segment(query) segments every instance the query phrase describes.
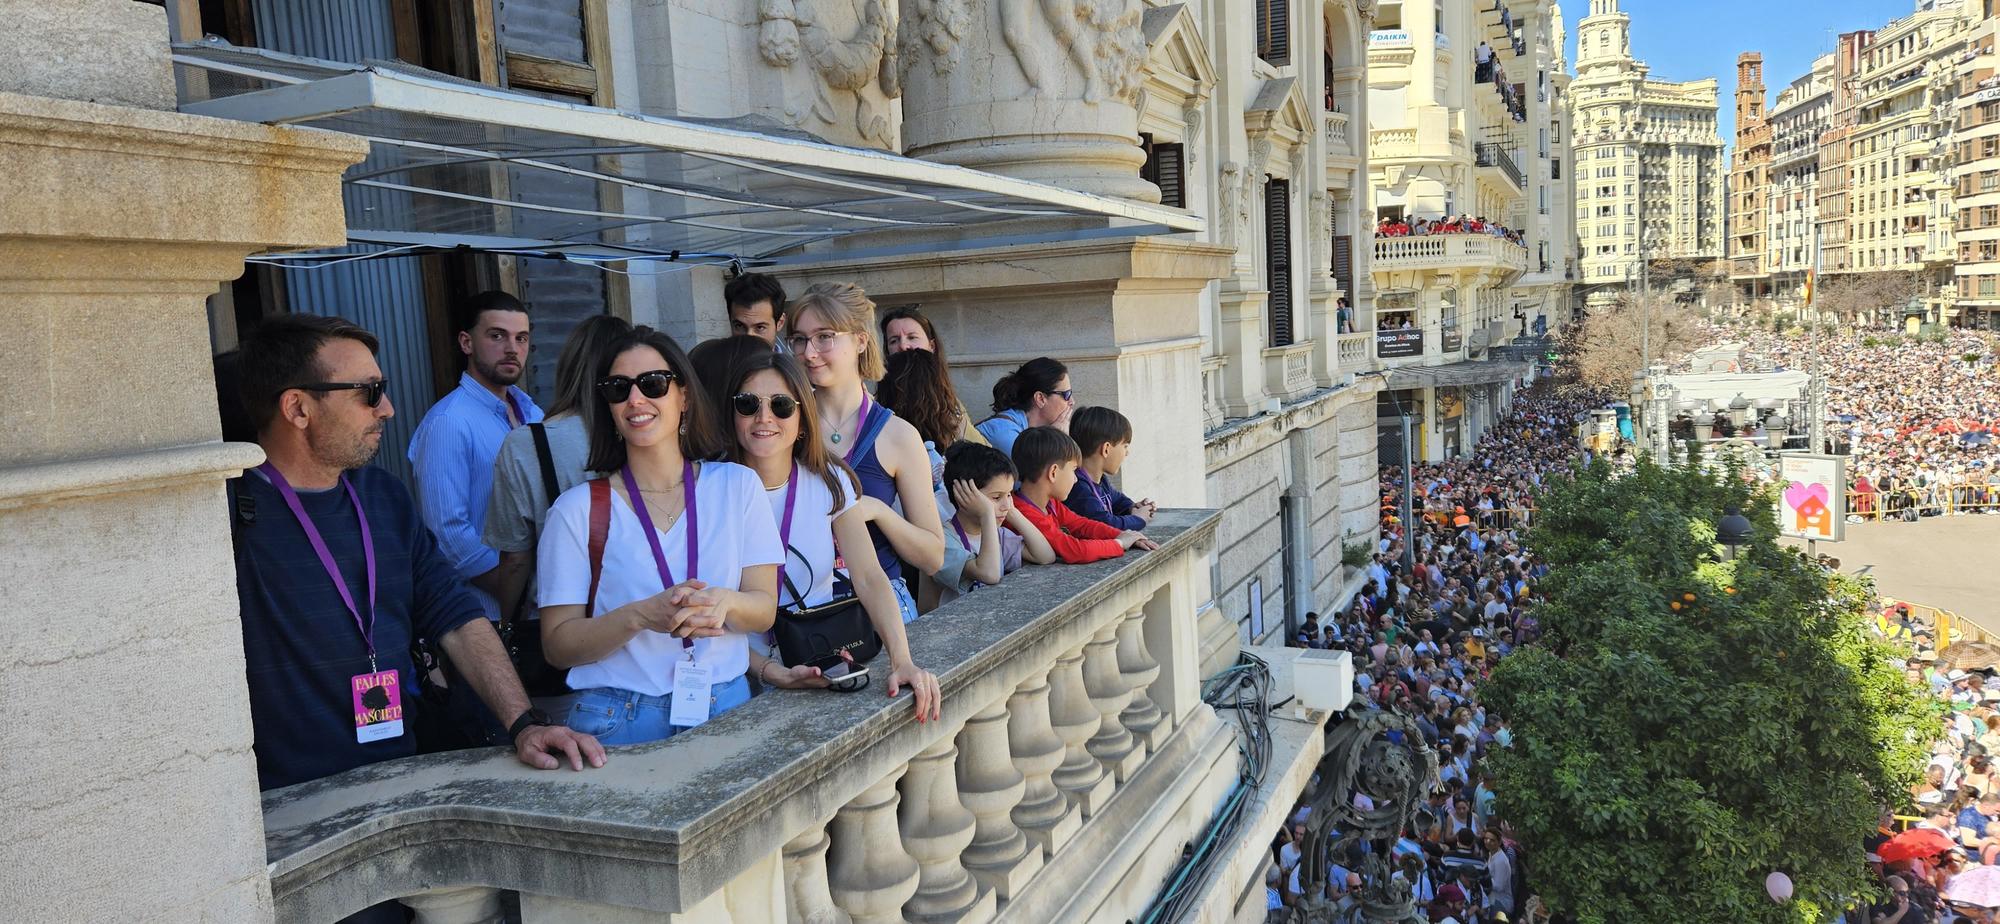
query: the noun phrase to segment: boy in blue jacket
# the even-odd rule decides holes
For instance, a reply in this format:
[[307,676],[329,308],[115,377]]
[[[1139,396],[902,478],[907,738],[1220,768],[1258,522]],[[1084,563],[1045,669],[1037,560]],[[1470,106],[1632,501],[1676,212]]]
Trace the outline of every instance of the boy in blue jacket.
[[1082,451],[1076,484],[1064,500],[1065,506],[1078,515],[1124,530],[1142,531],[1156,512],[1156,504],[1150,499],[1134,501],[1111,484],[1107,476],[1117,475],[1130,452],[1133,431],[1129,419],[1115,410],[1104,407],[1083,407],[1073,413],[1068,431]]

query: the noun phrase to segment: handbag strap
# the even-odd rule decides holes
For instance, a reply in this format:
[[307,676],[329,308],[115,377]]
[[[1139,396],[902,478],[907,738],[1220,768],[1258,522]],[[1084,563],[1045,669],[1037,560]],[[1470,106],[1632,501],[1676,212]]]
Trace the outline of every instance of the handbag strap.
[[[786,569],[781,567],[779,571],[779,576],[784,585],[786,590],[790,591],[795,600],[796,610],[803,611],[808,608],[804,601],[803,594],[799,591],[786,573]],[[787,542],[785,549],[787,556],[796,555],[801,563],[807,567],[812,580],[808,582],[808,587],[816,582],[816,572],[804,555]]]
[[611,492],[609,479],[600,478],[590,482],[590,508],[588,550],[590,571],[589,591],[584,616],[592,616],[602,574],[602,565],[610,523],[610,506]]
[[[526,425],[531,433],[537,456],[546,503],[544,509],[555,500],[558,494],[558,482],[551,449],[544,423],[538,422]],[[534,585],[532,578],[523,582],[521,593],[514,608],[502,616],[499,628],[503,640],[509,639],[521,612],[526,610],[532,597]],[[538,545],[539,535],[531,535],[530,548]],[[538,534],[540,529],[533,529],[531,533]]]

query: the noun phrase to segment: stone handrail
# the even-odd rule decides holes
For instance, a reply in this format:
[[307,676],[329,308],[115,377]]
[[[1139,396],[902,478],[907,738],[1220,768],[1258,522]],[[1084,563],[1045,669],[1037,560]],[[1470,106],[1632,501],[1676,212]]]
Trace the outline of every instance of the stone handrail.
[[908,628],[914,658],[939,675],[944,697],[943,721],[916,723],[908,694],[889,700],[883,675],[862,694],[773,691],[668,741],[613,750],[607,768],[579,773],[530,771],[496,748],[390,761],[265,794],[265,828],[273,895],[279,921],[329,921],[391,898],[404,898],[425,922],[482,921],[497,913],[500,889],[518,890],[523,922],[652,920],[663,911],[702,921],[847,921],[938,920],[1127,918],[1137,915],[1235,774],[1230,734],[1199,699],[1196,595],[1219,517],[1213,510],[1162,511],[1148,531],[1161,548],[1091,565],[1032,567],[938,609]]
[[1371,158],[1390,158],[1414,156],[1417,150],[1418,140],[1417,129],[1413,128],[1392,128],[1371,130],[1369,137],[1369,154]]
[[1375,271],[1440,268],[1497,266],[1524,272],[1527,265],[1526,248],[1521,244],[1488,234],[1467,232],[1434,234],[1400,237],[1381,237],[1375,239],[1374,267]]
[[1338,368],[1342,370],[1361,370],[1369,366],[1372,360],[1372,346],[1376,337],[1370,332],[1340,334],[1336,342],[1336,360]]

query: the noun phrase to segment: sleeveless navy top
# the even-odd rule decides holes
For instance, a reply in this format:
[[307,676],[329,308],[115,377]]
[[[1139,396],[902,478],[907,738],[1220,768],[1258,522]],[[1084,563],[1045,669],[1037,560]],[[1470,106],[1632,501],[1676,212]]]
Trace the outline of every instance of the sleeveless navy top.
[[[844,458],[857,474],[861,493],[894,507],[900,502],[897,485],[881,464],[876,449],[877,439],[894,414],[890,409],[870,401],[869,413],[857,433],[855,441]],[[902,577],[902,563],[884,534],[872,522],[868,528],[881,567],[891,581]]]

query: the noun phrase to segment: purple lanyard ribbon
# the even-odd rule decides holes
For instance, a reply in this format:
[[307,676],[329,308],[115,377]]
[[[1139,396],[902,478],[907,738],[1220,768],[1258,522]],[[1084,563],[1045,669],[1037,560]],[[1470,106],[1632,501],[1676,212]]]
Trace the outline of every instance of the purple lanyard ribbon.
[[[798,474],[798,466],[795,461],[787,480],[784,511],[781,524],[781,553],[782,559],[777,572],[778,589],[784,588],[784,575],[790,554],[789,537],[794,515]],[[799,608],[804,609],[806,605],[802,595],[796,595]]]
[[510,389],[507,393],[507,401],[515,413],[520,425],[525,425],[529,423],[527,409],[520,396]]
[[1079,468],[1078,472],[1094,499],[1096,499],[1105,512],[1107,516],[1117,516],[1107,495],[1099,489],[1098,483],[1092,480],[1087,471]]
[[856,430],[854,442],[843,457],[843,461],[854,465],[854,455],[861,448],[862,436],[866,429],[868,420],[873,408],[872,400],[864,388],[864,394],[856,420]]
[[[972,549],[968,535],[958,520],[955,514],[951,519],[952,526],[968,553],[977,553]],[[975,590],[988,585],[975,579],[972,586]]]
[[368,651],[372,674],[376,669],[376,652],[373,640],[377,583],[377,568],[370,526],[356,491],[343,473],[338,479],[349,498],[359,523],[368,591],[368,620],[364,623],[355,600],[330,551],[316,525],[304,508],[297,493],[278,469],[268,461],[257,467],[279,492],[300,525],[361,634]]
[[[628,463],[621,471],[628,497],[645,534],[664,589],[671,589],[676,583],[664,555],[657,530],[655,529],[642,492],[638,488]],[[695,493],[696,481],[695,469],[691,461],[684,461],[683,475],[686,557],[690,579],[698,578],[698,512]],[[690,649],[694,646],[692,638],[682,637],[683,649]]]

